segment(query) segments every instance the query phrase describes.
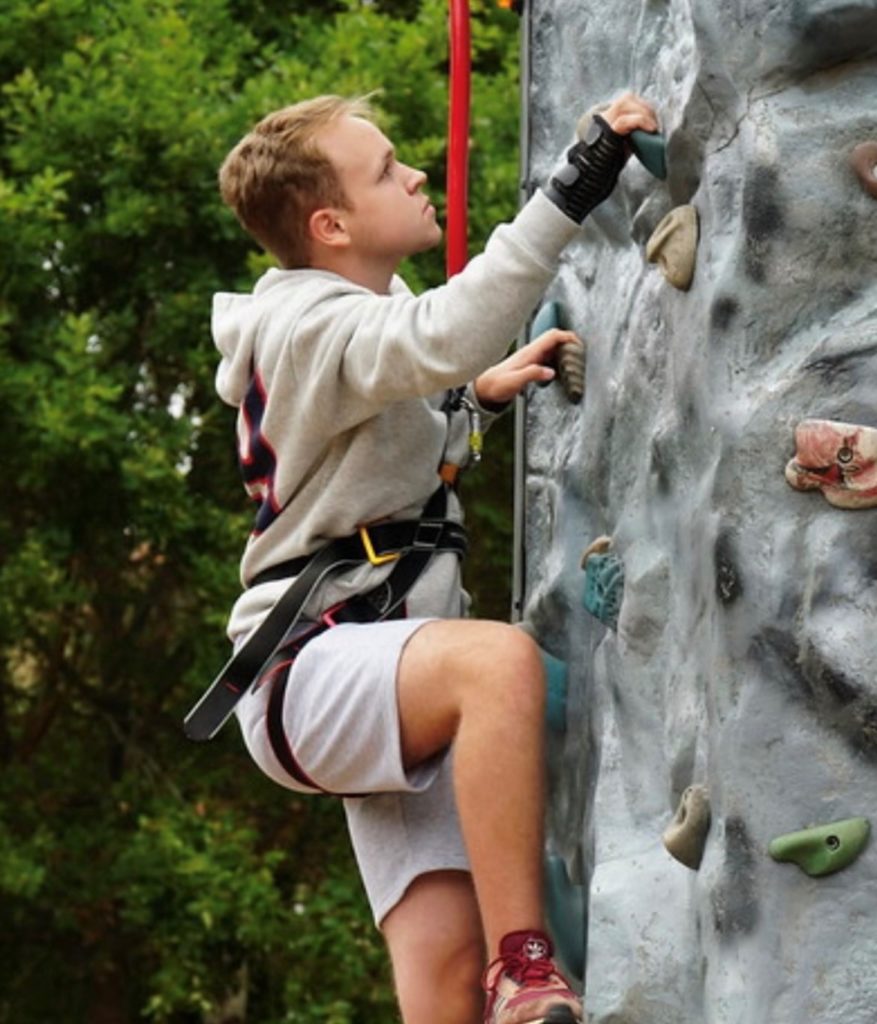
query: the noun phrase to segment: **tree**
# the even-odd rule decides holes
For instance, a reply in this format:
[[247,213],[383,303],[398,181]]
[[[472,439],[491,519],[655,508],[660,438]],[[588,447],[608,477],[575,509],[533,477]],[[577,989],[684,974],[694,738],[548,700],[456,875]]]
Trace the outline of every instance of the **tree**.
[[[358,888],[336,803],[287,795],[250,769],[232,728],[206,749],[185,743],[180,716],[227,656],[223,622],[237,589],[237,557],[250,522],[233,457],[232,414],[215,399],[207,312],[212,291],[248,286],[267,259],[254,250],[217,198],[214,173],[229,146],[265,111],[320,91],[365,92],[383,84],[380,102],[405,159],[425,167],[436,186],[443,180],[446,107],[445,5],[438,0],[402,3],[200,0],[12,2],[0,42],[0,359],[0,417],[6,474],[0,504],[0,743],[4,785],[0,798],[0,1021],[21,1024],[220,1021],[386,1021],[394,1016],[381,949]],[[515,19],[484,2],[473,4],[477,67],[473,159],[473,238],[514,211],[516,168]],[[442,279],[439,255],[407,268],[416,286]]]

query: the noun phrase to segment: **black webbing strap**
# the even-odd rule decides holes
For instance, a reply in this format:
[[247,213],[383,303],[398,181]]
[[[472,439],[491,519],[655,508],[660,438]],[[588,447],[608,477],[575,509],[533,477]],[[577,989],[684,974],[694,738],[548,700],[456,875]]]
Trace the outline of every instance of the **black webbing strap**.
[[[393,560],[396,554],[423,542],[428,530],[433,529],[433,524],[444,525],[443,512],[430,512],[427,507],[422,518],[418,520],[390,521],[372,525],[350,536],[335,540],[332,545],[338,559],[360,562],[374,559],[379,563],[385,560]],[[278,563],[260,572],[247,583],[251,587],[275,580],[296,577],[306,568],[312,556],[305,556]]]
[[[320,585],[331,575],[345,569],[371,560],[374,553],[366,550],[367,534],[358,534],[329,544],[311,557],[257,629],[228,662],[184,720],[184,732],[192,740],[207,740],[216,735],[248,688],[266,671],[279,647],[288,641],[289,631],[297,626],[302,610]],[[465,553],[466,535],[462,525],[445,520],[446,494],[443,485],[430,499],[420,520],[411,521],[409,543],[400,551],[394,567],[385,583],[366,594],[348,600],[349,614],[369,613],[371,617],[363,621],[376,621],[393,613],[435,553],[444,549]]]

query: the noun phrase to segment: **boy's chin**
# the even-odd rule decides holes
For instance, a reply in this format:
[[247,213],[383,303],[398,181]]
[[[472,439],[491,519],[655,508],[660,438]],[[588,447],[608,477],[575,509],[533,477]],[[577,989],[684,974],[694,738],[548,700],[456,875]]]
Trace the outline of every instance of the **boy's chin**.
[[443,232],[439,227],[435,234],[435,236],[425,241],[416,249],[410,254],[412,256],[435,249],[441,242],[443,238]]

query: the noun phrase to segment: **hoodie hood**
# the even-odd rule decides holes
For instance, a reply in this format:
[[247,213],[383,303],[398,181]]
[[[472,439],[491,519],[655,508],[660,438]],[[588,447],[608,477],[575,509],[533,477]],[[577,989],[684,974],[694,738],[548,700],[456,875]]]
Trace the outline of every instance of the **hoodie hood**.
[[[213,297],[211,327],[214,342],[222,357],[216,373],[216,388],[220,398],[228,404],[238,408],[244,400],[251,380],[252,370],[257,361],[256,345],[266,328],[268,321],[276,306],[284,306],[288,320],[294,295],[309,299],[304,305],[311,305],[331,292],[363,290],[333,273],[311,269],[287,270],[272,267],[257,282],[252,293],[216,292]],[[323,284],[321,289],[313,289],[316,282]]]
[[211,327],[214,342],[222,357],[216,372],[216,388],[221,400],[233,406],[238,407],[245,397],[252,373],[255,345],[264,308],[256,294],[241,294],[220,292],[213,296]]

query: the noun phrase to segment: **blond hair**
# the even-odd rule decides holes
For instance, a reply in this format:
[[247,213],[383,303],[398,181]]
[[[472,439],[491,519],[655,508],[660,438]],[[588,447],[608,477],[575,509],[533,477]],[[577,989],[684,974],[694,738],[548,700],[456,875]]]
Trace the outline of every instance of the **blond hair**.
[[219,170],[219,185],[222,198],[232,209],[244,228],[287,269],[307,267],[310,257],[308,222],[313,212],[326,205],[348,210],[349,204],[336,169],[317,145],[315,137],[322,128],[343,116],[353,116],[375,121],[375,114],[368,97],[345,98],[333,95],[325,95],[289,106],[267,115],[231,150]]

